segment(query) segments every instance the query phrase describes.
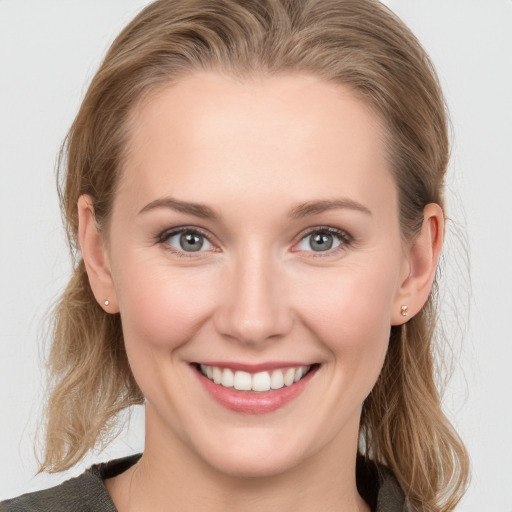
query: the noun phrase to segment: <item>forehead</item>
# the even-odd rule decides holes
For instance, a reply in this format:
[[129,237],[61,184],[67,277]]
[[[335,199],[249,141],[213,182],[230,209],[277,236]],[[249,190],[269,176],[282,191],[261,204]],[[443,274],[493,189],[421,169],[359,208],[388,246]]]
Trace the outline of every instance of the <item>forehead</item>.
[[373,182],[375,192],[383,191],[382,186],[393,186],[387,163],[382,122],[373,110],[347,87],[306,75],[287,75],[257,78],[244,82],[222,75],[203,73],[189,76],[150,96],[134,110],[130,123],[129,150],[119,189],[137,190],[137,201],[149,201],[162,192],[202,201],[222,201],[222,191],[244,194],[248,200],[258,194],[284,199],[282,193],[286,189],[286,196],[297,201],[308,200],[308,195],[315,194],[325,195],[337,188],[340,194],[368,195]]

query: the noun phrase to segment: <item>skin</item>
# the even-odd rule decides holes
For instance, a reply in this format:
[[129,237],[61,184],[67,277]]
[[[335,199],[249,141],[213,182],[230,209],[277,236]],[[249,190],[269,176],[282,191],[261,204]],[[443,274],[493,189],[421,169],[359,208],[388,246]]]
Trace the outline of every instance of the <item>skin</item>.
[[[369,509],[357,493],[354,470],[362,403],[377,380],[387,349],[390,326],[401,324],[420,310],[428,296],[442,242],[443,216],[439,205],[425,207],[423,228],[415,240],[405,243],[400,234],[396,186],[391,175],[383,141],[384,129],[377,115],[347,88],[304,75],[286,75],[241,82],[217,74],[194,74],[159,92],[137,107],[131,119],[130,150],[115,199],[107,236],[96,228],[91,197],[79,198],[79,238],[92,289],[99,303],[110,313],[121,313],[126,348],[134,376],[146,398],[146,447],[140,463],[106,483],[119,511],[167,510],[170,502],[176,510],[313,511],[360,511]],[[301,395],[276,411],[254,416],[226,410],[204,391],[190,363],[214,360],[248,363],[291,361],[321,364]],[[179,237],[161,237],[164,231],[183,226],[198,228],[208,237],[201,251],[189,253],[180,248]],[[150,204],[163,198],[200,203],[216,212],[217,218],[206,218],[164,206],[149,209]],[[343,231],[332,237],[334,248],[324,251],[312,250],[310,232],[327,227]],[[343,200],[341,207],[321,208],[293,217],[289,213],[310,202]],[[408,304],[409,318],[401,316],[401,304]]]

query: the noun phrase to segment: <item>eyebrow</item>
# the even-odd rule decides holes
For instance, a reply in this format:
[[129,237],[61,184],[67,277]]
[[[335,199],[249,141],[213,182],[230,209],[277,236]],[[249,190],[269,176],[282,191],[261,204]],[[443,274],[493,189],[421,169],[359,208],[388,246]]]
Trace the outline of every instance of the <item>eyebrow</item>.
[[[363,205],[351,199],[335,199],[331,200],[325,200],[311,201],[300,204],[292,209],[287,215],[293,219],[300,219],[322,213],[329,210],[340,209],[348,209],[362,212],[368,215],[372,215],[371,211]],[[156,209],[165,208],[202,218],[215,220],[221,217],[215,210],[208,206],[203,204],[178,200],[170,197],[163,197],[155,200],[149,203],[138,212],[141,214]]]
[[167,197],[154,200],[142,208],[139,212],[141,214],[155,209],[166,208],[174,210],[183,213],[206,219],[218,219],[220,216],[210,207],[203,204],[183,201],[168,197]]
[[344,199],[323,200],[306,202],[297,206],[290,211],[289,216],[294,219],[300,219],[305,217],[319,214],[329,210],[338,209],[348,209],[361,212],[371,216],[372,214],[370,210],[365,206],[353,200],[342,198]]

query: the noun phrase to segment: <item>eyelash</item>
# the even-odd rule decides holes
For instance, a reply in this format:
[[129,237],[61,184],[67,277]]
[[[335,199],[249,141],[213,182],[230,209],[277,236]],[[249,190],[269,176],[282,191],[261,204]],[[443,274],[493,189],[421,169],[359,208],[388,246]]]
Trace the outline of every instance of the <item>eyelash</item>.
[[162,232],[158,237],[158,242],[167,250],[171,252],[176,256],[180,258],[190,258],[197,257],[198,253],[201,256],[204,251],[190,252],[180,250],[170,245],[169,240],[171,237],[185,233],[190,234],[197,235],[204,238],[209,243],[214,246],[215,245],[211,240],[207,233],[196,227],[191,227],[183,226],[185,227],[175,228]]
[[[312,253],[309,257],[322,257],[331,256],[349,248],[353,243],[353,237],[346,232],[340,229],[327,226],[319,226],[310,229],[300,235],[299,241],[293,244],[296,246],[308,237],[317,234],[329,234],[339,239],[340,243],[335,248],[324,251],[309,251],[291,250],[294,252],[308,252]],[[163,232],[158,236],[158,243],[178,257],[183,258],[190,258],[197,257],[206,251],[192,251],[188,252],[177,249],[169,244],[169,240],[171,237],[185,233],[196,235],[204,238],[211,245],[215,246],[206,232],[196,227],[185,227],[174,228]]]
[[[332,249],[325,251],[304,251],[312,254],[307,257],[324,257],[331,256],[347,249],[353,244],[353,237],[346,232],[340,229],[327,226],[320,226],[312,228],[301,234],[298,242],[293,245],[295,246],[307,238],[315,234],[328,234],[338,238],[340,242],[338,246]],[[292,252],[300,252],[298,249]]]

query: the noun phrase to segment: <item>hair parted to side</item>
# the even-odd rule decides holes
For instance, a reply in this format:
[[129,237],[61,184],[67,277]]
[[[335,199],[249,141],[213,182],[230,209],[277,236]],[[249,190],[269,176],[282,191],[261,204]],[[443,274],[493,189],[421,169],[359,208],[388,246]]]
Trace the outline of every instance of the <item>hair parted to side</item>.
[[[391,12],[375,0],[159,0],[146,7],[117,37],[92,81],[63,146],[60,159],[60,193],[63,215],[74,260],[73,276],[56,307],[49,368],[54,383],[47,407],[46,450],[41,470],[62,471],[75,463],[100,442],[109,442],[118,412],[144,400],[132,375],[124,349],[120,317],[106,313],[95,301],[77,245],[77,200],[83,193],[92,195],[97,224],[107,232],[113,198],[126,155],[130,115],[145,97],[195,71],[214,71],[249,80],[253,77],[293,72],[308,73],[349,87],[382,118],[387,129],[386,144],[399,195],[401,228],[405,241],[413,238],[422,224],[424,206],[433,202],[443,206],[443,185],[449,150],[445,104],[435,72],[427,54],[406,26]],[[371,459],[390,466],[413,506],[426,511],[451,511],[462,495],[468,480],[468,457],[463,444],[442,411],[434,376],[434,327],[436,323],[436,285],[424,309],[402,326],[392,327],[388,353],[379,380],[364,405],[361,423],[361,450]]]

